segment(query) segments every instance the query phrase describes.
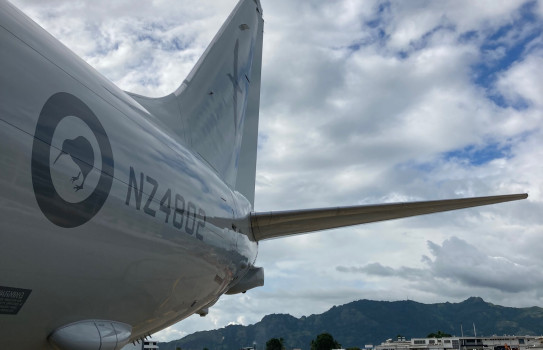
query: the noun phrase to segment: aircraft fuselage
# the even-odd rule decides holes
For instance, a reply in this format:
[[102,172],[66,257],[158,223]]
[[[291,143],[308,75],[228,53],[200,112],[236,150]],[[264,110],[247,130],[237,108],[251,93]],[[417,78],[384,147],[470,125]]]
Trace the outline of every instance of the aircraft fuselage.
[[[133,336],[149,334],[179,320],[212,303],[243,275],[256,258],[257,244],[249,239],[239,224],[248,217],[251,207],[246,199],[229,188],[203,159],[189,150],[178,137],[119,89],[8,3],[0,3],[1,68],[0,137],[0,217],[0,286],[22,291],[27,301],[0,313],[0,338],[13,348],[48,348],[47,335],[59,326],[86,319],[103,319],[124,322],[133,326]],[[19,334],[16,344],[9,342],[8,334]]]

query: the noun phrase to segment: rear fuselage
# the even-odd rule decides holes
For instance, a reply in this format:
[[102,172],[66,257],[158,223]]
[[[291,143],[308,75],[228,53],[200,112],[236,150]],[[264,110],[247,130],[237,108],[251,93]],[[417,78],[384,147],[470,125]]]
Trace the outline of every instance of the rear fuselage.
[[48,348],[47,336],[59,326],[84,319],[104,319],[128,323],[133,326],[133,337],[149,334],[181,319],[212,303],[243,275],[256,258],[257,245],[240,231],[251,209],[247,201],[228,187],[205,161],[182,144],[181,140],[133,100],[9,4],[1,3],[0,16],[0,153],[0,286],[27,290],[28,298],[16,314],[0,313],[0,337],[7,348]]

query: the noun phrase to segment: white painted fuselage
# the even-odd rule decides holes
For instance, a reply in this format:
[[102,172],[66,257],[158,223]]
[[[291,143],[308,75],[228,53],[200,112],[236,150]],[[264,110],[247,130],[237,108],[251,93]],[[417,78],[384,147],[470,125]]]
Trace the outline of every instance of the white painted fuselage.
[[[188,316],[212,303],[243,275],[256,259],[257,244],[241,232],[251,209],[249,201],[229,187],[205,160],[187,148],[184,140],[113,84],[98,73],[11,5],[0,3],[0,82],[0,287],[27,290],[27,298],[16,314],[0,313],[0,337],[3,347],[17,349],[49,349],[48,337],[56,328],[79,320],[94,319],[112,320],[132,325],[132,339],[152,333]],[[68,146],[82,134],[93,153],[89,159],[69,151]],[[80,116],[85,105],[103,127],[98,131],[89,120]],[[50,171],[50,180],[40,178],[39,170]],[[106,196],[103,201],[85,202],[94,196]],[[46,113],[62,113],[57,121]],[[110,150],[101,143],[105,139],[109,141]],[[52,182],[55,193],[47,193]],[[76,203],[88,203],[77,208]],[[64,206],[73,208],[63,212]]]

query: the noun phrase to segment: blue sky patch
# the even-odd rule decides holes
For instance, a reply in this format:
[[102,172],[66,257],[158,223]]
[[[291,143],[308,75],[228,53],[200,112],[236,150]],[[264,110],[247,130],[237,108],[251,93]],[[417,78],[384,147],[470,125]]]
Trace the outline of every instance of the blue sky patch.
[[[473,76],[474,83],[487,89],[488,93],[488,98],[497,105],[504,108],[510,107],[520,110],[526,109],[530,105],[525,101],[520,101],[510,102],[498,93],[494,91],[493,87],[497,79],[499,73],[507,70],[515,63],[523,60],[530,46],[537,42],[543,32],[543,23],[537,20],[537,16],[535,13],[537,3],[533,1],[520,6],[514,20],[496,29],[485,37],[479,48],[481,53],[481,60],[472,66]],[[471,32],[463,33],[458,39],[461,43],[476,40],[481,33]]]
[[490,143],[483,146],[475,145],[470,145],[463,148],[447,152],[443,154],[443,158],[448,161],[451,160],[460,160],[469,162],[469,164],[477,166],[487,163],[495,159],[506,158],[510,158],[511,147],[510,143],[505,145],[496,142],[494,143]]
[[478,39],[479,35],[477,31],[473,30],[472,30],[461,34],[458,39],[459,43],[463,43],[462,44],[471,42],[472,41]]
[[440,31],[449,31],[453,32],[456,30],[455,26],[449,23],[444,23],[446,24],[442,24],[438,25],[423,35],[417,40],[415,40],[410,43],[410,47],[414,50],[417,51],[426,48],[432,36]]

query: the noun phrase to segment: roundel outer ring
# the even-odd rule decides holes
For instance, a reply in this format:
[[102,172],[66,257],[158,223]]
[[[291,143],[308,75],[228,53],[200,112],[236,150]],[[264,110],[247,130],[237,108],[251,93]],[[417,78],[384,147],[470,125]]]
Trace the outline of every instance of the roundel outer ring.
[[[112,185],[114,169],[114,163],[111,146],[105,130],[96,116],[86,104],[72,94],[61,92],[51,96],[44,105],[40,113],[34,135],[31,166],[33,189],[39,206],[44,215],[54,224],[66,228],[73,228],[84,224],[97,214],[108,197]],[[73,203],[65,201],[58,193],[53,185],[50,168],[50,157],[52,140],[55,130],[62,119],[68,116],[73,116],[85,122],[93,133],[99,145],[101,156],[101,173],[97,184],[91,195],[81,202]]]

